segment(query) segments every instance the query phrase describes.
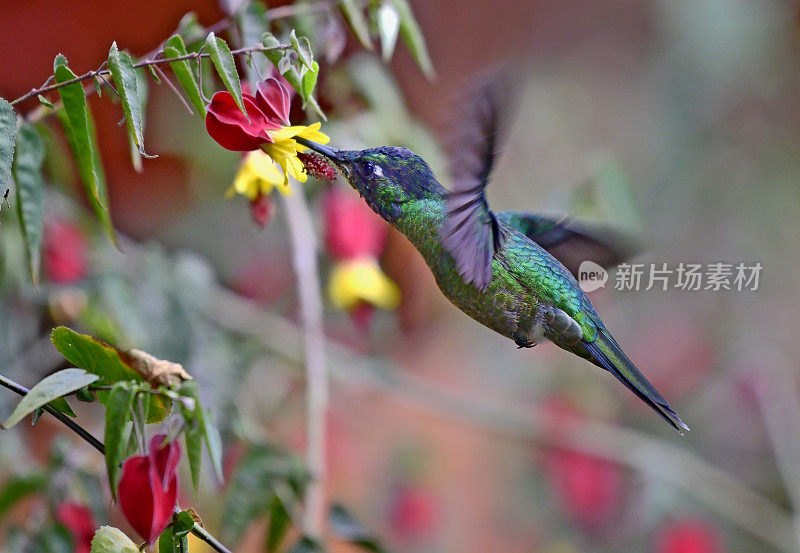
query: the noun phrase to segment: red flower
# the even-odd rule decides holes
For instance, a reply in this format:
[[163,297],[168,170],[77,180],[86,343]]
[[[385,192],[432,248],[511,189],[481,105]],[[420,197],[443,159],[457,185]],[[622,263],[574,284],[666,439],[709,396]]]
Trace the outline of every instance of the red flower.
[[251,200],[250,205],[251,218],[256,223],[259,228],[264,229],[271,218],[274,210],[273,203],[269,195],[261,193],[255,199]]
[[92,514],[89,508],[82,504],[75,502],[64,502],[58,505],[55,515],[56,520],[69,531],[73,541],[75,553],[89,553],[91,548],[91,542],[94,536],[96,525]]
[[256,96],[243,92],[243,101],[248,117],[245,116],[236,104],[232,95],[226,91],[215,92],[206,114],[206,127],[209,134],[224,148],[235,151],[249,151],[258,149],[263,143],[274,142],[266,131],[279,129],[284,125],[288,125],[289,108],[291,96],[278,79],[271,77],[257,84]]
[[53,220],[46,223],[44,230],[44,267],[47,278],[53,283],[68,284],[82,280],[88,272],[88,246],[84,235],[80,229],[74,225],[63,220]]
[[721,553],[723,549],[720,537],[716,530],[703,521],[696,519],[686,519],[668,523],[662,527],[656,539],[655,553]]
[[328,253],[335,259],[346,260],[362,257],[378,257],[383,249],[388,229],[384,222],[359,198],[348,191],[335,188],[329,191],[324,202],[325,232],[325,240]]
[[164,443],[165,435],[159,434],[151,437],[149,454],[130,457],[123,464],[118,492],[120,505],[127,520],[135,530],[151,544],[155,541],[168,525],[177,499],[178,485],[176,471],[181,452],[178,442]]
[[398,535],[405,539],[418,539],[430,536],[437,526],[439,517],[437,503],[434,497],[425,489],[402,486],[396,490],[390,514],[392,527]]

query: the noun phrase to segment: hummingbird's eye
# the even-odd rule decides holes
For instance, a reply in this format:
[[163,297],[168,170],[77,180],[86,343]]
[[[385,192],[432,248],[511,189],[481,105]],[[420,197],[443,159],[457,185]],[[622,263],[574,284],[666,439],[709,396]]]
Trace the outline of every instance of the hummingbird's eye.
[[367,178],[373,176],[376,171],[376,166],[373,162],[369,161],[364,161],[359,165],[359,170],[363,177]]

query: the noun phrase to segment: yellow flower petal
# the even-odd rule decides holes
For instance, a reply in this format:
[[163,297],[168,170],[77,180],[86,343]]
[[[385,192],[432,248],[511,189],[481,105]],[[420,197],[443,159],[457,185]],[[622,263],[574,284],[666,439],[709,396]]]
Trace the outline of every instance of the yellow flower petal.
[[225,195],[229,197],[235,193],[243,195],[252,201],[260,194],[269,194],[276,185],[284,186],[284,173],[278,169],[268,155],[260,151],[253,151],[246,156],[236,175],[232,186]]
[[333,304],[340,309],[351,310],[361,301],[369,303],[383,309],[395,309],[400,303],[400,291],[396,284],[383,273],[375,259],[369,258],[360,258],[338,264],[333,268],[328,285],[328,294]]

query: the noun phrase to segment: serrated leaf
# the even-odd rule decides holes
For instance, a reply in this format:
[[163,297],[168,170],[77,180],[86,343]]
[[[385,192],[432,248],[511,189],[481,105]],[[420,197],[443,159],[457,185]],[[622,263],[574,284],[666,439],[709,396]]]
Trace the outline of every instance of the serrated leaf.
[[[17,124],[16,115],[13,108],[8,101],[0,97],[0,186],[6,187],[10,182],[12,164],[14,159],[15,137],[17,130]],[[0,193],[4,192],[3,188]]]
[[[183,60],[170,62],[170,66],[194,108],[201,117],[205,117],[205,106],[195,74],[193,66],[196,62],[187,59]],[[164,48],[164,55],[168,58],[175,58],[187,55],[187,51],[183,40],[180,35],[174,35],[166,41]]]
[[266,549],[267,553],[273,553],[277,552],[286,535],[287,532],[291,525],[291,516],[286,506],[278,495],[273,495],[269,509],[269,515],[270,517],[268,531],[266,538]]
[[400,17],[394,5],[389,1],[384,0],[377,8],[375,16],[378,32],[380,38],[382,59],[388,63],[391,59],[398,38],[400,26]]
[[28,394],[24,396],[7,420],[1,425],[5,428],[10,428],[31,412],[57,398],[74,391],[98,380],[97,375],[87,373],[84,369],[71,368],[59,371],[43,379],[32,388]]
[[138,80],[132,59],[127,53],[119,51],[116,42],[113,42],[109,51],[108,66],[117,89],[125,117],[126,126],[135,144],[141,153],[144,154],[143,138],[144,130],[144,112],[138,88]]
[[391,0],[397,11],[400,18],[400,26],[399,30],[405,44],[417,62],[424,75],[430,80],[434,79],[436,75],[426,44],[423,34],[413,14],[408,0]]
[[249,119],[243,103],[241,87],[239,78],[234,59],[228,46],[224,39],[216,37],[212,31],[206,39],[205,45],[211,59],[223,83],[228,91],[233,97],[235,102],[244,115]]
[[105,432],[105,455],[108,480],[113,500],[116,500],[116,478],[127,449],[126,425],[131,419],[131,408],[135,394],[127,382],[118,382],[113,385],[111,390],[108,394],[105,403],[106,409]]
[[66,327],[58,327],[52,331],[51,340],[56,349],[72,364],[100,377],[99,385],[112,385],[117,382],[132,381],[143,382],[143,377],[131,367],[123,362],[120,358],[117,349],[90,336],[77,333]]
[[40,262],[40,250],[42,238],[44,194],[44,186],[41,174],[41,168],[44,157],[44,148],[41,138],[35,128],[29,125],[23,125],[17,135],[16,156],[14,166],[14,176],[16,184],[17,207],[26,249],[30,278],[35,287],[38,283],[38,278]]
[[[64,108],[57,112],[78,167],[79,173],[87,191],[88,197],[97,216],[110,240],[116,245],[116,239],[107,206],[107,194],[104,175],[97,145],[95,129],[82,86],[78,81],[61,87],[58,90]],[[54,72],[55,82],[59,83],[74,79],[76,75],[68,68],[66,58],[59,53],[54,62]]]
[[0,491],[0,519],[21,500],[44,489],[47,483],[47,479],[42,473],[36,472],[10,477],[5,480]]
[[108,526],[101,526],[95,533],[91,543],[90,553],[139,553],[139,548],[130,538],[117,528]]
[[347,22],[354,34],[362,45],[370,51],[373,47],[367,22],[361,7],[360,3],[355,0],[340,0],[339,7]]
[[295,52],[296,52],[301,63],[309,69],[312,69],[313,55],[309,41],[306,37],[297,38],[294,28],[289,35],[290,43]]

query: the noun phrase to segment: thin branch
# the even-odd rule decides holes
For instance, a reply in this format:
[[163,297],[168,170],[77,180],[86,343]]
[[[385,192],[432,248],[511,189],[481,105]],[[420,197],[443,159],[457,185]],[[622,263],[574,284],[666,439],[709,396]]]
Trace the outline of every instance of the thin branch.
[[294,267],[298,284],[301,312],[307,387],[306,394],[307,437],[306,462],[313,479],[305,490],[303,528],[306,535],[319,539],[323,536],[326,513],[326,476],[325,437],[328,402],[328,377],[326,363],[322,299],[318,273],[316,240],[312,218],[303,194],[300,188],[284,198],[293,252]]
[[[78,435],[81,438],[103,455],[105,455],[105,447],[103,443],[70,418],[47,404],[43,408]],[[195,536],[204,541],[215,550],[219,553],[233,553],[203,527],[195,523],[191,531]],[[31,391],[25,387],[0,374],[0,385],[1,385],[13,391],[19,395],[24,396]],[[180,507],[177,503],[173,510],[176,513],[182,512]]]
[[168,86],[174,93],[178,98],[190,114],[194,114],[193,110],[187,101],[176,87],[172,82],[167,75],[160,67],[156,65],[154,69],[159,76],[161,80],[166,82]]

